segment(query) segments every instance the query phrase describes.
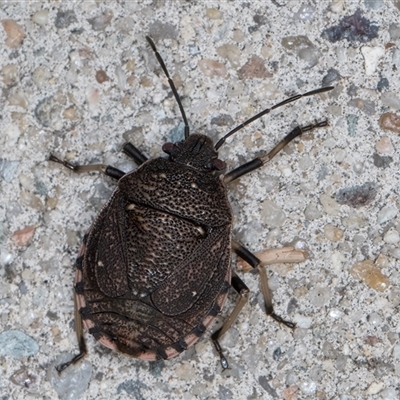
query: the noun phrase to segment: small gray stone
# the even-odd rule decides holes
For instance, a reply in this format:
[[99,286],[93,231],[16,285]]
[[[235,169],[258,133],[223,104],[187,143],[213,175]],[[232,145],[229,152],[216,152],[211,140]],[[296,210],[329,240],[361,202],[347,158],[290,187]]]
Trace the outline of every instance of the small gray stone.
[[260,376],[258,380],[260,384],[273,398],[277,398],[279,397],[276,391],[269,383],[266,377],[264,376]]
[[146,398],[141,394],[141,389],[147,389],[148,387],[143,383],[138,380],[136,380],[130,379],[118,385],[117,389],[117,393],[119,394],[123,391],[124,391],[129,395],[133,395],[136,400],[143,400]]
[[23,332],[18,330],[11,330],[0,333],[0,356],[9,356],[13,358],[20,359],[24,357],[28,357],[34,355],[38,352],[39,348],[38,343],[34,339],[27,335]]
[[387,221],[391,220],[396,217],[397,213],[397,208],[393,205],[389,205],[382,208],[381,209],[378,213],[377,220],[378,224],[382,224],[387,222]]
[[93,18],[89,19],[88,21],[91,25],[93,30],[96,31],[100,31],[105,30],[105,29],[110,23],[113,17],[113,12],[112,14],[111,10],[106,10],[103,14]]
[[148,27],[148,31],[151,37],[157,42],[161,39],[176,39],[178,36],[178,31],[175,26],[169,23],[164,23],[159,21],[155,21],[151,23],[150,23]]
[[396,40],[400,38],[400,25],[395,23],[393,23],[389,25],[389,32],[391,40]]
[[55,367],[69,361],[74,357],[70,354],[62,353],[50,364],[47,370],[47,379],[58,394],[61,400],[76,400],[81,397],[88,387],[92,374],[92,366],[88,361],[84,360],[71,365],[60,374],[59,374]]
[[393,157],[389,156],[382,156],[376,153],[374,154],[373,155],[373,161],[375,166],[379,168],[384,168],[382,169],[389,167],[390,165],[393,161]]
[[349,136],[354,137],[356,133],[357,124],[358,122],[359,116],[354,114],[348,114],[346,120],[347,118],[347,124]]
[[212,125],[223,126],[232,126],[234,122],[233,118],[228,114],[221,114],[216,117],[214,117],[211,119],[211,123]]
[[273,202],[267,199],[263,201],[263,207],[261,213],[261,214],[265,222],[271,227],[276,227],[281,226],[284,222],[286,218],[286,215],[280,207],[279,207]]
[[69,10],[65,11],[59,10],[57,13],[55,22],[55,26],[58,28],[65,28],[69,26],[71,24],[77,22],[77,19],[74,11],[73,10]]
[[314,19],[315,7],[309,4],[302,4],[299,9],[294,15],[293,18],[294,20],[305,21],[311,21]]
[[394,109],[395,110],[400,110],[400,99],[395,93],[391,91],[387,91],[387,92],[382,93],[381,98],[382,104],[388,107],[390,107]]
[[316,204],[312,202],[313,203],[308,204],[304,212],[305,216],[306,219],[310,221],[320,218],[322,215],[321,211],[318,208]]
[[376,106],[374,101],[372,100],[358,98],[354,98],[348,102],[348,106],[357,108],[358,109],[364,112],[365,114],[370,115],[374,115],[375,113]]
[[364,0],[364,3],[367,9],[374,10],[379,10],[383,5],[383,0]]
[[335,361],[335,365],[336,369],[340,371],[344,371],[346,367],[347,360],[347,356],[343,355],[344,354],[339,354],[336,359]]
[[326,340],[323,344],[322,349],[323,355],[327,358],[331,359],[335,359],[337,356],[337,352],[331,343],[327,341]]
[[341,77],[339,73],[336,69],[332,68],[330,68],[327,73],[327,75],[325,75],[322,81],[322,87],[331,86],[334,82],[338,81]]
[[12,161],[4,159],[0,159],[0,174],[5,181],[9,183],[13,181],[16,175],[20,162],[18,161]]
[[62,109],[61,105],[56,102],[52,96],[50,96],[40,101],[36,107],[34,112],[37,119],[42,126],[51,128],[55,130],[60,130],[62,127]]
[[219,399],[226,400],[232,399],[233,398],[233,394],[231,390],[221,385],[219,385],[218,393]]
[[282,46],[289,51],[294,53],[301,59],[307,62],[310,69],[317,64],[321,55],[321,53],[317,47],[310,41],[308,37],[303,35],[293,36],[284,37],[281,42]]

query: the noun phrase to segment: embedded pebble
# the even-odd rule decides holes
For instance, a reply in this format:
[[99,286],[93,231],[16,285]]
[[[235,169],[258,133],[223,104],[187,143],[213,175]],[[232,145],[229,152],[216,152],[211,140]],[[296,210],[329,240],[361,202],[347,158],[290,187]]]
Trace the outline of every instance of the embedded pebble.
[[377,291],[382,292],[388,288],[390,284],[389,278],[381,273],[380,269],[375,266],[372,260],[364,260],[366,261],[359,262],[353,265],[350,270],[350,274],[356,279],[360,279],[368,286]]
[[21,247],[26,245],[31,239],[33,236],[35,232],[36,226],[28,226],[24,228],[13,233],[11,237],[11,239],[16,245]]
[[88,387],[92,374],[92,366],[86,359],[75,364],[72,364],[60,374],[58,372],[55,367],[71,360],[73,356],[66,353],[62,353],[47,367],[47,379],[58,394],[61,400],[76,400],[81,397]]
[[381,96],[381,100],[383,105],[393,108],[395,110],[400,110],[400,99],[395,93],[391,91],[386,91],[388,92],[384,92]]
[[209,19],[216,20],[222,19],[223,15],[223,14],[220,10],[213,8],[207,8],[206,11],[206,15]]
[[351,229],[359,229],[364,227],[368,225],[368,221],[362,213],[350,212],[349,212],[347,216],[343,218],[342,217],[342,222],[345,227]]
[[353,114],[348,114],[346,118],[347,120],[347,124],[349,136],[355,137],[357,125],[359,117],[360,116]]
[[321,53],[317,47],[310,41],[308,37],[303,35],[293,36],[284,37],[281,41],[282,46],[291,52],[295,54],[301,59],[307,62],[310,69],[317,64],[321,55]]
[[124,90],[126,85],[127,80],[126,75],[121,66],[119,64],[115,69],[115,74],[117,78],[117,80],[118,86],[120,90]]
[[41,26],[45,26],[48,22],[49,11],[47,10],[43,10],[36,12],[32,17],[32,21],[36,23]]
[[315,7],[309,4],[302,4],[297,12],[294,14],[293,19],[301,21],[311,21],[314,19]]
[[35,116],[40,124],[45,127],[48,127],[55,130],[61,130],[63,124],[61,116],[62,114],[62,108],[60,104],[55,100],[54,95],[49,97],[45,98],[38,103],[34,111]]
[[390,38],[391,40],[395,40],[400,39],[400,25],[395,23],[393,23],[389,25],[389,32]]
[[393,161],[393,157],[389,156],[380,156],[380,155],[376,153],[374,154],[373,155],[373,161],[375,166],[379,168],[386,168],[390,166],[390,165]]
[[261,217],[269,227],[277,227],[283,225],[284,222],[286,218],[286,215],[283,210],[279,207],[273,202],[267,199],[262,203]]
[[302,156],[298,163],[299,167],[302,171],[306,171],[312,168],[314,164],[311,158],[307,153],[306,155]]
[[333,242],[336,242],[342,239],[344,232],[340,229],[330,224],[326,224],[324,228],[324,234],[327,239]]
[[375,107],[375,102],[372,100],[357,98],[355,98],[350,100],[347,104],[348,104],[348,106],[357,108],[362,111],[368,115],[374,115],[376,106]]
[[317,388],[317,384],[314,382],[310,380],[306,380],[306,381],[300,383],[300,388],[301,392],[305,395],[310,396],[315,394]]
[[9,65],[4,65],[1,70],[0,74],[2,82],[4,85],[9,86],[15,83],[18,77],[18,65],[14,64],[7,64]]
[[23,29],[22,28],[17,22],[11,19],[3,19],[2,22],[3,27],[7,35],[7,37],[5,41],[6,46],[10,47],[11,48],[17,48],[25,37],[26,36]]
[[387,131],[391,131],[400,134],[400,116],[399,116],[394,113],[389,112],[381,115],[379,122],[380,128]]
[[198,65],[201,71],[205,76],[210,77],[214,77],[216,76],[225,78],[227,74],[227,69],[224,64],[221,63],[215,60],[207,59],[203,59],[199,61]]
[[364,0],[364,3],[367,9],[374,10],[379,10],[383,5],[383,0]]
[[376,143],[376,148],[379,153],[383,154],[387,154],[392,155],[394,152],[394,147],[392,143],[392,142],[388,136],[382,136]]
[[316,307],[320,308],[329,303],[329,302],[331,298],[331,293],[329,288],[325,286],[318,286],[311,289],[308,294],[310,302]]
[[400,237],[399,233],[396,229],[392,228],[385,233],[384,238],[383,238],[386,243],[393,244],[398,243],[400,239]]
[[305,217],[306,219],[311,221],[319,218],[323,215],[322,214],[318,207],[315,203],[312,202],[308,204],[304,212]]
[[111,10],[106,10],[103,14],[93,18],[89,19],[88,20],[94,31],[101,31],[106,29],[106,28],[110,23],[113,17],[113,14]]
[[366,42],[370,41],[378,36],[379,26],[374,22],[370,21],[361,15],[360,9],[359,9],[352,15],[343,17],[340,21],[338,25],[333,26],[324,30],[321,36],[331,42],[336,42],[345,39],[349,41]]
[[335,82],[341,79],[340,73],[335,69],[334,68],[330,68],[327,73],[324,77],[322,81],[322,87],[330,86]]
[[336,369],[340,371],[344,371],[346,368],[347,360],[347,356],[343,355],[344,354],[339,354],[336,359],[335,361],[335,365]]
[[63,29],[61,28],[66,28],[70,25],[77,22],[77,19],[74,11],[72,10],[68,10],[64,11],[60,10],[57,13],[55,23],[56,28]]
[[236,69],[240,66],[240,59],[241,53],[238,47],[232,44],[225,44],[221,46],[216,48],[216,50],[217,54],[223,58],[228,60],[229,61],[231,66]]
[[238,74],[239,79],[251,79],[256,78],[263,79],[268,78],[273,76],[266,68],[264,64],[264,60],[256,55],[252,55],[250,59],[239,69]]
[[378,224],[382,224],[387,222],[395,218],[397,214],[397,210],[396,206],[392,205],[387,205],[389,206],[385,206],[378,212],[377,219]]
[[330,215],[334,216],[338,215],[340,211],[340,207],[339,205],[334,199],[327,195],[324,194],[320,196],[320,201],[326,213]]
[[12,161],[4,159],[0,159],[0,175],[5,181],[9,183],[13,181],[15,178],[20,162],[18,161]]
[[17,330],[11,330],[0,333],[0,356],[9,356],[13,358],[19,359],[35,355],[39,350],[39,346],[37,342],[32,338],[21,331]]
[[365,67],[366,75],[369,75],[367,76],[373,75],[377,67],[380,60],[384,55],[385,51],[384,47],[377,46],[375,47],[364,46],[361,48],[361,52],[364,58],[365,62]]
[[382,77],[378,82],[377,85],[377,89],[379,92],[383,92],[382,91],[389,88],[389,82],[387,78]]
[[232,126],[234,123],[234,121],[232,117],[228,114],[221,114],[217,116],[212,118],[211,120],[211,124],[213,125],[222,126]]
[[372,382],[370,386],[368,388],[365,393],[368,395],[373,395],[377,394],[383,389],[384,385],[384,383],[382,382]]
[[372,325],[376,326],[380,326],[383,322],[382,318],[378,313],[374,312],[368,316],[368,320]]
[[164,23],[159,21],[155,21],[155,22],[150,23],[147,29],[147,31],[151,33],[151,37],[157,42],[162,39],[176,39],[178,36],[178,31],[175,26],[169,23]]
[[312,326],[312,319],[311,317],[307,317],[300,314],[295,314],[293,318],[293,320],[299,328],[308,329]]
[[268,381],[268,378],[265,376],[260,376],[258,379],[258,381],[262,388],[273,398],[278,398],[278,395],[276,391],[271,385]]
[[400,49],[395,49],[393,52],[392,57],[392,61],[393,63],[396,67],[400,67]]
[[345,204],[349,206],[355,207],[359,207],[364,206],[370,204],[374,200],[377,195],[377,187],[376,183],[372,182],[367,182],[364,184],[359,186],[355,186],[341,189],[337,192],[335,197],[337,202],[340,204]]

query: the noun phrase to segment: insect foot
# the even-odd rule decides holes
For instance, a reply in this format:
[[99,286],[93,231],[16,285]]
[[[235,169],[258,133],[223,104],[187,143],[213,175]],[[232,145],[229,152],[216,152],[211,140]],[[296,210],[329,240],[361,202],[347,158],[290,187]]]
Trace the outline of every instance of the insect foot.
[[126,173],[114,167],[101,164],[93,165],[75,165],[51,155],[49,160],[63,165],[73,172],[98,171],[116,180],[116,189],[85,235],[76,262],[75,289],[75,325],[79,346],[79,354],[72,360],[57,367],[60,372],[86,355],[87,351],[82,326],[102,344],[116,351],[145,360],[171,359],[194,344],[209,328],[224,305],[230,286],[238,293],[238,302],[220,329],[213,333],[212,340],[220,357],[222,369],[228,368],[228,363],[219,342],[220,337],[230,328],[249,298],[249,290],[246,285],[232,269],[231,252],[235,253],[260,272],[262,290],[268,315],[291,328],[295,325],[275,314],[263,262],[231,237],[233,218],[227,195],[227,184],[261,167],[289,143],[304,132],[327,126],[326,121],[295,128],[265,156],[256,158],[225,173],[225,163],[218,158],[218,150],[228,138],[244,127],[275,109],[304,97],[328,92],[332,87],[321,88],[289,98],[259,113],[229,132],[214,145],[212,138],[199,133],[190,133],[188,122],[175,86],[152,39],[146,37],[166,76],[181,113],[185,128],[185,139],[176,143],[166,143],[161,148],[168,156],[150,159],[131,143],[126,143],[122,149],[139,167]]

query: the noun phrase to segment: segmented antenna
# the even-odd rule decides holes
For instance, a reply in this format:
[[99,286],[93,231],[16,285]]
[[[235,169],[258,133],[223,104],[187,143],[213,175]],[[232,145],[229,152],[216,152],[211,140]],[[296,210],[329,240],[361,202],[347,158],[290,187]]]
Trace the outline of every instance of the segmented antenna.
[[260,118],[271,111],[275,109],[297,100],[303,97],[310,96],[320,93],[326,92],[335,88],[330,86],[331,87],[326,87],[317,89],[303,94],[299,94],[289,98],[257,114],[235,128],[229,132],[218,141],[215,146],[215,150],[217,150],[225,143],[226,139],[233,135],[235,133],[254,121]]
[[167,78],[175,98],[178,104],[185,126],[184,130],[185,134],[185,140],[189,135],[189,127],[186,115],[183,108],[180,98],[172,79],[171,79],[164,62],[155,45],[153,40],[148,36],[146,36],[146,39],[150,45],[155,55]]

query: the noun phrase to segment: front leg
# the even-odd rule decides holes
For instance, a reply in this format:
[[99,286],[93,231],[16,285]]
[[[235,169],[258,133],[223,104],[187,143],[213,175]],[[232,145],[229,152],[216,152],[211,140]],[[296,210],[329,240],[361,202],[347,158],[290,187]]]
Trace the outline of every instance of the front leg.
[[303,127],[297,127],[293,130],[267,154],[265,156],[256,158],[240,166],[229,172],[225,175],[223,180],[227,184],[252,171],[262,166],[271,159],[279,152],[290,142],[298,136],[305,132],[318,128],[327,126],[328,122],[326,120],[321,122]]

